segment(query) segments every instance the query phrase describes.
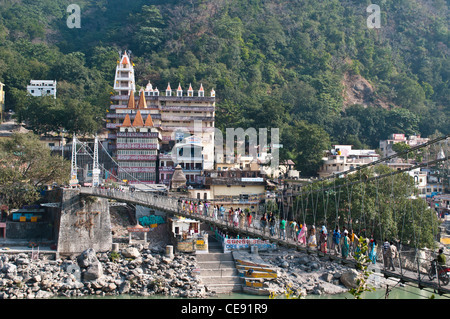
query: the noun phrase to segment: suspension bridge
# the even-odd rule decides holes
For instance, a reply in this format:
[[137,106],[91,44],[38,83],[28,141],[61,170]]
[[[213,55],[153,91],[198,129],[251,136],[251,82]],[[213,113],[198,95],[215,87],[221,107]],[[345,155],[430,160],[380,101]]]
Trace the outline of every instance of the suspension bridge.
[[[80,187],[81,195],[101,197],[115,201],[144,206],[173,215],[183,216],[204,222],[221,231],[234,235],[265,239],[278,244],[321,256],[326,256],[339,262],[356,266],[356,261],[350,257],[345,258],[330,251],[324,253],[316,246],[304,245],[291,236],[284,237],[277,226],[273,233],[259,223],[259,217],[269,209],[276,209],[279,219],[300,220],[310,229],[317,225],[327,224],[327,227],[339,225],[352,229],[357,225],[361,233],[368,233],[368,237],[376,233],[378,237],[378,260],[381,264],[383,260],[380,250],[381,245],[388,233],[381,222],[382,214],[390,208],[393,213],[402,211],[401,216],[396,216],[397,220],[403,220],[402,231],[408,223],[414,224],[418,221],[424,227],[430,227],[433,233],[433,238],[438,238],[439,227],[435,211],[413,206],[413,200],[417,200],[414,182],[407,184],[404,190],[408,200],[401,203],[396,201],[394,195],[395,179],[419,168],[435,168],[439,166],[445,173],[442,183],[448,185],[449,177],[448,162],[449,158],[448,135],[447,135],[417,146],[398,154],[365,165],[352,172],[346,171],[333,176],[301,184],[288,196],[282,191],[277,194],[275,201],[277,207],[269,207],[266,200],[263,210],[253,215],[253,222],[234,223],[229,217],[220,218],[213,210],[215,200],[207,200],[210,204],[200,213],[190,207],[200,205],[200,200],[160,194],[152,192],[127,191],[100,187],[99,177],[103,168],[98,161],[98,141],[96,137],[94,150],[88,149],[86,144],[78,141],[74,135],[73,143],[77,143],[92,155],[94,171],[92,187]],[[384,269],[382,265],[376,269],[386,277],[395,278],[401,283],[409,283],[420,288],[429,288],[440,294],[450,294],[450,287],[443,285],[438,279],[431,280],[427,273],[433,257],[429,250],[420,248],[420,225],[412,228],[408,240],[402,240],[402,233],[395,234],[399,242],[397,263],[395,271]],[[420,152],[423,160],[403,170],[381,171],[369,176],[367,172],[396,157],[410,157]],[[72,147],[72,178],[76,178],[76,147]],[[372,207],[378,209],[378,216],[364,210],[369,209],[369,205],[363,202],[371,197]],[[353,192],[360,187],[359,207],[352,202]],[[432,156],[431,149],[437,146],[440,150],[437,156]],[[390,196],[381,196],[381,191],[391,190]],[[332,239],[329,231],[328,241],[329,245]],[[319,203],[319,197],[322,196],[321,207]],[[329,207],[331,201],[334,207]],[[398,205],[404,205],[401,210]],[[420,221],[414,219],[420,216]],[[381,189],[383,182],[385,187]],[[334,196],[334,202],[330,200]],[[387,202],[379,202],[387,199]]]

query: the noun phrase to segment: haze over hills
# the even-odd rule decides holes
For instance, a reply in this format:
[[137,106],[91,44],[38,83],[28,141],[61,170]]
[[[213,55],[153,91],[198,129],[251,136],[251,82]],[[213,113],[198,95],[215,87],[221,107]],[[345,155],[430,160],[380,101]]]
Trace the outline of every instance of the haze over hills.
[[[0,81],[6,84],[8,108],[15,110],[21,119],[27,119],[38,133],[61,126],[76,132],[93,132],[104,126],[103,118],[109,103],[118,51],[130,50],[135,64],[137,86],[145,86],[148,81],[162,90],[169,82],[175,85],[214,88],[217,93],[216,126],[223,130],[227,127],[280,127],[283,148],[282,155],[313,169],[318,153],[332,143],[346,143],[361,147],[377,148],[380,140],[393,133],[418,134],[425,136],[449,133],[449,2],[444,0],[388,0],[372,1],[381,7],[381,27],[373,30],[367,27],[369,1],[345,0],[260,0],[122,1],[78,1],[81,11],[81,28],[68,28],[66,20],[70,14],[66,10],[71,1],[57,0],[0,0]],[[58,83],[58,101],[29,101],[23,92],[30,79],[56,79]]]

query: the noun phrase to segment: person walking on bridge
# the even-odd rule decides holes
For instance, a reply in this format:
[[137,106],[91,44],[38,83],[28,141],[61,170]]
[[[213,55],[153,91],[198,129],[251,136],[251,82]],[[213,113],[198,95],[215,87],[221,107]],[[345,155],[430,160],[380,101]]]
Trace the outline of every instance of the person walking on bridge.
[[293,220],[289,223],[290,229],[290,233],[289,237],[292,238],[295,242],[296,236],[296,232],[297,224],[295,220]]
[[262,230],[265,235],[266,224],[267,226],[267,220],[266,213],[263,213],[263,214],[260,220]]
[[346,232],[345,231],[343,235],[342,250],[342,256],[345,260],[348,257],[349,253],[349,242],[348,233]]
[[319,244],[320,250],[321,252],[326,254],[327,252],[327,231],[324,225],[321,230],[321,232],[319,240]]
[[392,267],[392,271],[395,271],[394,260],[398,257],[398,253],[397,248],[391,240],[390,245],[390,250],[389,248],[390,254],[389,258],[390,262],[390,265],[389,263],[388,267],[390,266]]
[[385,240],[382,247],[383,259],[384,265],[384,269],[388,268],[388,266],[390,259],[390,244],[388,240],[386,238]]
[[273,236],[275,235],[275,216],[274,216],[272,211],[271,213],[270,211],[268,220],[270,229],[270,235]]
[[282,217],[280,221],[280,231],[279,238],[281,239],[282,235],[283,236],[283,240],[286,240],[286,219],[285,219]]
[[300,244],[306,246],[307,242],[307,227],[305,223],[299,226],[301,227],[298,237],[298,240]]
[[333,231],[332,244],[332,250],[334,251],[335,255],[338,255],[340,251],[340,242],[341,234],[339,228],[339,226],[336,226],[335,230]]

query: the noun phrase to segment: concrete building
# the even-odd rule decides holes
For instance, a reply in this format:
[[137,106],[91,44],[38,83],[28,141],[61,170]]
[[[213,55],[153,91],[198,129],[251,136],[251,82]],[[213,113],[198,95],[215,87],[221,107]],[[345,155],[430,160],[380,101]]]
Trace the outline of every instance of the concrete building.
[[326,152],[326,155],[323,159],[323,164],[318,172],[319,177],[321,178],[329,176],[333,174],[341,173],[345,171],[349,171],[357,168],[363,165],[368,164],[379,159],[380,155],[375,152],[375,150],[354,150],[351,145],[335,145],[334,148]]
[[[127,114],[132,122],[133,121],[138,108],[143,118],[151,115],[154,127],[160,129],[161,141],[157,154],[161,164],[158,176],[158,182],[169,185],[175,165],[172,158],[172,153],[176,144],[181,142],[186,138],[194,136],[201,143],[203,168],[212,170],[214,166],[214,137],[215,115],[215,91],[211,90],[209,96],[205,96],[205,92],[202,83],[197,91],[193,91],[192,84],[185,93],[180,83],[176,90],[172,90],[169,82],[165,91],[161,92],[150,83],[139,91],[139,97],[134,97],[135,87],[134,68],[129,56],[125,52],[118,63],[116,70],[114,91],[111,96],[111,104],[107,116],[108,142],[113,155],[117,157],[117,133]],[[190,178],[190,172],[185,171],[186,176]]]
[[120,61],[118,61],[116,68],[114,86],[114,90],[121,96],[129,96],[132,91],[135,92],[136,90],[135,83],[134,68],[129,56],[126,51],[122,56]]
[[130,183],[143,182],[151,184],[156,184],[158,180],[156,171],[158,151],[160,146],[161,136],[159,129],[154,126],[150,113],[144,121],[138,108],[132,124],[128,113],[117,133],[116,152],[119,166],[118,171],[118,177],[122,180],[126,180]]
[[427,138],[423,138],[419,136],[409,136],[408,138],[403,134],[391,134],[387,140],[381,140],[380,143],[380,149],[383,158],[386,157],[396,154],[393,150],[392,146],[397,143],[404,143],[410,146],[410,147],[414,147],[420,145],[429,141],[429,139]]
[[247,208],[251,211],[258,211],[259,204],[266,198],[266,189],[267,183],[266,176],[258,170],[253,171],[251,170],[230,169],[221,171],[211,170],[205,170],[203,173],[204,182],[204,189],[194,189],[189,191],[192,198],[207,200],[214,200],[214,205],[223,205],[227,210],[231,207],[244,209]]
[[27,90],[30,95],[38,97],[41,96],[52,96],[56,99],[56,93],[57,89],[56,88],[57,84],[56,80],[30,80],[30,84],[27,86]]

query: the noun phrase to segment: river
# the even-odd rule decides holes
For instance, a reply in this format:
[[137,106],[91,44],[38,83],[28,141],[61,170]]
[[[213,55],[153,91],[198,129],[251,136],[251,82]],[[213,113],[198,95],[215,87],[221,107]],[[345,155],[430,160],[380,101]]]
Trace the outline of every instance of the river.
[[[449,299],[450,295],[440,295],[431,291],[430,289],[420,289],[407,284],[401,287],[389,287],[390,291],[386,298],[386,289],[379,289],[375,291],[365,292],[362,294],[361,299],[381,299],[398,300],[405,299],[409,300],[416,299]],[[117,296],[90,296],[71,298],[72,299],[179,299],[190,300],[184,298],[165,296],[160,295],[146,296],[119,295]],[[221,294],[214,297],[206,298],[209,299],[231,299],[236,300],[265,299],[269,299],[269,296],[259,296],[241,293],[232,293],[228,294]],[[350,299],[355,299],[350,293],[344,293],[342,294],[337,294],[309,295],[304,298],[306,300],[327,300]],[[58,297],[54,299],[69,299],[62,297]]]

